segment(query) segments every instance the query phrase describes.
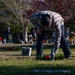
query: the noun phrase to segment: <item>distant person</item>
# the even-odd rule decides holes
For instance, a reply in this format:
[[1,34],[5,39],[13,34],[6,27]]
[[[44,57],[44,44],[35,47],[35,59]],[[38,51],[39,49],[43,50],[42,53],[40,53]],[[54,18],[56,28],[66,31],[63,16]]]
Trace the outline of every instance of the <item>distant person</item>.
[[69,45],[70,43],[70,29],[67,27],[65,27],[65,36],[68,43]]
[[0,44],[2,44],[2,37],[0,37]]
[[6,43],[6,38],[4,38],[3,41],[3,43],[7,44]]
[[9,37],[9,41],[7,42],[12,43],[12,35],[9,35],[8,39]]
[[61,16],[61,15],[56,12],[51,11],[47,10],[45,10],[43,11],[37,12],[31,15],[30,18],[30,19],[32,23],[37,29],[37,35],[36,50],[37,50],[36,55],[36,59],[37,59],[43,55],[43,50],[41,49],[43,49],[42,45],[42,41],[45,35],[47,30],[52,30],[54,33],[54,47],[51,52],[50,54],[51,58],[49,59],[54,60],[55,59],[55,55],[57,52],[60,46],[60,43],[64,54],[64,56],[66,59],[71,57],[71,54],[69,48],[69,44],[67,43],[64,31],[65,30],[64,25],[64,20]]
[[31,28],[32,40],[34,44],[36,41],[36,37],[37,37],[36,33],[36,29],[35,28]]

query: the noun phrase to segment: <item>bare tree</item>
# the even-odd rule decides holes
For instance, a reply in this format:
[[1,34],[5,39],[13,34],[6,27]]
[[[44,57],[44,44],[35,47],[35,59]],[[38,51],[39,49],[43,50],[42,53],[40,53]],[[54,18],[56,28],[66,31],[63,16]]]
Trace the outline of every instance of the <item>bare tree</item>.
[[28,10],[30,6],[30,2],[33,0],[3,0],[1,1],[5,3],[5,4],[13,13],[20,22],[21,27],[22,29],[23,41],[27,43],[28,41],[27,37],[27,33],[28,27],[27,28],[28,24],[28,21],[29,23],[28,18],[27,12],[24,11],[27,10]]

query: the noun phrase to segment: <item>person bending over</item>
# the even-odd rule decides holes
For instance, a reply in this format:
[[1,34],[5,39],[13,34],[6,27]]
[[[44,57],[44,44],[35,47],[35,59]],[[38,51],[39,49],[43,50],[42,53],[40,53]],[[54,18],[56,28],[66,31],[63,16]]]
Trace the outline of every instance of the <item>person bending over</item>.
[[71,54],[70,52],[69,45],[66,40],[65,35],[64,20],[60,14],[59,13],[47,10],[43,10],[45,11],[40,11],[35,13],[30,16],[30,20],[33,25],[37,28],[37,35],[36,50],[36,58],[38,58],[38,57],[43,55],[43,47],[42,42],[45,35],[48,30],[52,30],[54,34],[54,45],[53,49],[52,49],[50,54],[51,58],[51,60],[54,60],[55,59],[55,55],[57,52],[60,46],[60,43],[64,54],[65,59],[66,58],[70,58]]

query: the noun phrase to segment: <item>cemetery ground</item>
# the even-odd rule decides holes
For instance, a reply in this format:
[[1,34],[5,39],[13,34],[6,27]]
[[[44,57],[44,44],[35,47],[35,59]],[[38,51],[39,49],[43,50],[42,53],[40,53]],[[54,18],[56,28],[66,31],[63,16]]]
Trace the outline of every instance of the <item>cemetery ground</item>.
[[[72,48],[70,49],[72,54],[72,59],[64,59],[63,53],[61,49],[60,47],[60,49],[56,55],[56,60],[53,61],[49,60],[42,59],[38,60],[35,59],[36,52],[35,48],[32,48],[31,56],[30,57],[26,56],[22,56],[22,52],[21,47],[15,47],[13,50],[13,47],[4,48],[0,48],[0,75],[75,75],[75,45],[74,47],[70,47]],[[52,50],[48,47],[50,46],[46,46],[43,51],[44,51],[45,56],[46,55],[49,55],[50,54],[50,50]]]

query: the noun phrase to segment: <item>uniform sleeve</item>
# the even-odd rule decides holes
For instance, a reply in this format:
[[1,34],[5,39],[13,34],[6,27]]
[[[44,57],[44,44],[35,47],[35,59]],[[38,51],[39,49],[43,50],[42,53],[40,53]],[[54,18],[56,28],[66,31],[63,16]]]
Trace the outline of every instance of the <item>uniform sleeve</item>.
[[54,52],[55,54],[58,50],[60,46],[61,34],[61,25],[58,23],[60,22],[56,23],[56,25],[54,35],[54,50],[53,48]]

